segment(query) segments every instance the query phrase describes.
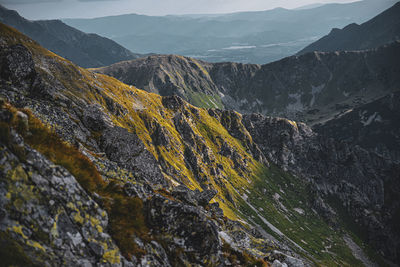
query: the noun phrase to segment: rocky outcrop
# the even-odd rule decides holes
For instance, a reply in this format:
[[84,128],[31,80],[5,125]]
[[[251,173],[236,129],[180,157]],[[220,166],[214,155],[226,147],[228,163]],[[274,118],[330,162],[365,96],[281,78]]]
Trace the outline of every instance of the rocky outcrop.
[[[164,241],[171,244],[168,248],[168,253],[172,254],[176,254],[181,263],[186,262],[191,262],[197,266],[219,264],[223,261],[219,253],[221,250],[221,243],[218,234],[218,229],[215,223],[207,218],[205,213],[194,206],[187,205],[172,201],[160,196],[154,196],[147,204],[146,209],[149,211],[147,217],[148,224],[152,228],[155,235],[161,234]],[[182,249],[181,255],[178,254]]]
[[[42,155],[25,144],[23,139],[13,130],[7,145],[4,139],[0,142],[0,194],[1,212],[0,223],[2,254],[10,265],[17,265],[24,263],[36,266],[44,265],[87,266],[101,265],[110,266],[132,266],[121,255],[115,243],[106,231],[108,224],[108,215],[85,191],[68,171],[62,167],[56,166]],[[6,255],[4,251],[9,251],[13,255]],[[2,118],[2,123],[6,122]]]
[[107,156],[109,160],[116,163],[123,168],[132,171],[135,176],[148,181],[153,185],[159,185],[166,186],[166,181],[153,155],[145,147],[139,137],[132,133],[129,133],[126,129],[118,127],[113,127],[104,131],[100,142],[102,149]]

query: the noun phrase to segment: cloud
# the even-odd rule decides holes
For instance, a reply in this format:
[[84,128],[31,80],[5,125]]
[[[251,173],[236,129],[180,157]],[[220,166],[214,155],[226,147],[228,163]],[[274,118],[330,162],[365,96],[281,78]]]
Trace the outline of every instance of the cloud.
[[121,1],[119,0],[77,0],[80,2],[89,2],[104,1],[114,1],[112,2],[117,1]]
[[60,2],[63,0],[0,0],[0,4],[26,4],[37,3],[54,2]]

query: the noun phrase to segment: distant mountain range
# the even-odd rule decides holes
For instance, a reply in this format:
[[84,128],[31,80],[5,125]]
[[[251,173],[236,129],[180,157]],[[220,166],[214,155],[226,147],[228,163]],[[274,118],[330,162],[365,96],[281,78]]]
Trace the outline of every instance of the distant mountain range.
[[338,29],[333,29],[330,34],[311,44],[299,52],[299,54],[315,51],[323,51],[327,52],[334,51],[342,51],[371,49],[400,39],[400,1],[391,8],[385,11],[374,18],[360,25],[354,23],[347,26],[340,30]]
[[350,23],[362,23],[370,19],[394,4],[394,0],[379,1],[369,0],[343,4],[329,4],[312,8],[297,10],[290,10],[281,8],[265,11],[232,13],[234,14],[206,15],[167,16],[160,17],[133,14],[90,19],[80,19],[64,20],[64,22],[85,32],[93,32],[112,39],[131,50],[140,53],[177,54],[192,57],[210,62],[234,62],[263,64],[284,58],[293,55],[334,28],[341,28]]
[[95,34],[87,34],[65,24],[59,20],[30,21],[22,17],[15,11],[6,9],[0,5],[0,21],[17,29],[38,42],[47,49],[62,56],[83,67],[98,67],[112,64],[120,61],[138,58],[139,55],[132,52],[113,41]]

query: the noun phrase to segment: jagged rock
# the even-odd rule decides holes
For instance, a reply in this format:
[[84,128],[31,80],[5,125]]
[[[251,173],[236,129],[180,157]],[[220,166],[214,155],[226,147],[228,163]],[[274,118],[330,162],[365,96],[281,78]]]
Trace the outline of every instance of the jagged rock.
[[35,67],[35,63],[33,59],[32,54],[24,45],[18,44],[17,45],[7,46],[3,46],[0,52],[0,79],[21,87],[20,89],[33,96],[45,99],[51,99],[56,88],[50,88],[44,83],[42,79],[37,73]]
[[[399,58],[400,43],[396,42],[378,49],[361,51],[329,52],[331,53],[316,52],[290,57],[264,65],[233,63],[229,62],[219,63],[209,63],[186,57],[158,55],[115,64],[110,66],[98,69],[97,71],[114,77],[128,84],[165,96],[178,95],[190,103],[204,107],[216,107],[233,110],[243,113],[253,113],[257,112],[270,115],[287,117],[294,120],[313,122],[324,121],[352,108],[360,106],[363,102],[375,98],[382,97],[387,94],[398,90],[400,82],[400,74],[397,62]],[[204,95],[214,103],[219,104],[210,104],[205,101],[199,101],[199,95]]]
[[136,176],[148,181],[153,185],[166,185],[166,181],[154,157],[145,147],[141,140],[133,133],[128,132],[126,129],[119,127],[115,127],[104,130],[101,140],[101,145],[109,159],[134,172]]
[[20,85],[32,86],[35,80],[36,76],[36,72],[34,67],[34,63],[31,52],[23,45],[17,44],[3,49],[0,53],[0,75],[2,79],[16,83]]
[[182,98],[176,95],[172,95],[174,96],[166,96],[162,98],[162,104],[167,108],[176,111],[180,109],[184,106],[184,102]]
[[199,205],[204,206],[208,205],[211,200],[215,197],[218,192],[219,191],[217,191],[213,189],[206,189],[202,191],[201,192],[197,189],[193,191],[188,188],[184,185],[179,185],[173,189],[172,194],[175,198],[184,202],[187,204],[195,206]]
[[125,193],[129,196],[132,197],[138,197],[142,199],[144,199],[151,195],[153,193],[152,189],[147,183],[143,183],[143,184],[127,182],[124,186],[123,188]]
[[1,109],[0,112],[0,121],[2,121],[6,123],[9,123],[10,122],[12,118],[12,114],[9,110],[5,109]]
[[172,195],[174,197],[177,199],[182,201],[190,205],[197,206],[198,204],[198,202],[194,191],[191,190],[184,185],[182,185],[182,184],[178,186],[173,188]]
[[[211,263],[215,263],[220,262],[220,256],[218,255],[221,245],[218,236],[217,226],[210,220],[197,208],[167,199],[159,195],[155,195],[149,200],[145,204],[147,212],[147,222],[152,226],[154,233],[165,239],[167,238],[176,246],[193,255],[199,262],[203,262],[207,261]],[[172,236],[168,238],[164,233],[167,233]],[[171,247],[170,249],[175,249]]]
[[102,95],[103,99],[104,99],[108,109],[110,112],[117,116],[123,116],[127,114],[128,110],[121,105],[115,101],[111,98],[105,95]]
[[213,189],[207,189],[201,192],[199,190],[195,190],[195,197],[198,203],[203,206],[208,205],[211,200],[217,195],[218,191],[217,191]]
[[168,257],[165,251],[161,245],[154,241],[152,241],[148,244],[147,244],[145,248],[148,253],[149,254],[142,258],[140,263],[139,266],[146,267],[152,267],[150,266],[159,267],[157,266],[166,267],[171,267],[171,265],[168,260]]
[[386,96],[351,110],[324,123],[315,125],[313,129],[320,134],[332,138],[345,141],[354,145],[358,145],[370,151],[381,155],[394,161],[400,162],[400,143],[397,138],[400,134],[398,125],[400,125],[400,91],[386,95]]
[[102,131],[113,126],[113,124],[111,120],[101,109],[102,108],[97,105],[93,105],[89,106],[84,110],[83,117],[82,121],[86,127],[87,127],[91,130],[98,132]]
[[[222,243],[232,244],[237,253],[246,252],[257,257],[264,257],[271,248],[282,249],[288,255],[292,255],[294,244],[279,240],[274,244],[269,240],[275,240],[261,228],[269,225],[259,204],[254,203],[258,194],[258,179],[251,179],[261,170],[265,171],[264,182],[274,188],[276,178],[289,178],[295,181],[315,181],[315,210],[326,210],[329,197],[337,197],[344,206],[343,211],[351,212],[351,216],[367,229],[371,244],[375,244],[389,258],[396,259],[399,238],[390,234],[396,226],[391,224],[397,201],[387,203],[387,194],[396,201],[398,194],[398,168],[390,162],[358,147],[318,136],[308,126],[285,119],[271,118],[255,114],[242,116],[236,113],[217,111],[210,111],[212,118],[205,112],[189,105],[177,97],[161,98],[122,84],[105,76],[93,74],[59,58],[43,55],[31,42],[35,66],[44,70],[37,74],[59,94],[49,102],[36,95],[29,94],[23,85],[1,79],[0,93],[19,107],[29,107],[37,117],[56,131],[62,139],[75,146],[93,162],[110,187],[115,185],[122,197],[139,197],[145,202],[143,211],[146,218],[144,235],[149,238],[141,238],[140,250],[142,254],[128,259],[134,264],[177,265],[185,263],[191,265],[221,265],[227,260]],[[100,238],[92,225],[87,225],[75,222],[79,212],[87,214],[86,209],[91,208],[95,212],[96,207],[90,206],[87,199],[79,195],[80,199],[74,199],[77,210],[67,207],[66,213],[58,216],[59,225],[64,230],[55,242],[63,256],[73,258],[76,253],[80,255],[89,251],[88,257],[77,260],[77,264],[88,265],[99,260],[102,250],[91,237]],[[37,189],[48,188],[48,179],[38,179],[54,173],[53,166],[42,160],[33,160],[28,157],[32,166]],[[68,175],[57,169],[55,179],[54,193],[64,190],[60,195],[75,197],[76,190]],[[216,193],[215,188],[219,191],[217,201],[229,212],[235,213],[235,208],[241,209],[240,216],[243,224],[228,219],[232,214],[224,215],[220,207],[209,202]],[[254,206],[255,217],[245,215],[240,199],[241,193],[243,199]],[[59,206],[59,202],[46,201],[42,202],[31,202],[34,208],[44,206],[51,211]],[[253,159],[258,152],[260,160],[263,156],[276,165],[268,170]],[[35,238],[35,229],[27,226],[20,229],[24,235]],[[204,191],[189,191],[185,188],[172,188],[181,183]],[[13,141],[17,148],[25,145],[22,138],[15,135]],[[9,215],[9,207],[3,205],[1,216],[5,222]],[[93,194],[93,198],[101,204],[107,203],[107,197]],[[254,235],[252,230],[260,218],[264,222]],[[106,234],[108,221],[103,217],[100,225]],[[278,189],[295,193],[291,184]],[[298,203],[309,212],[311,203]],[[276,255],[270,262],[276,259],[285,263],[283,255]],[[8,37],[1,36],[0,45],[2,49]],[[310,250],[304,252],[319,257],[321,253]],[[229,165],[225,163],[226,158],[218,154],[219,150],[228,157]],[[38,218],[50,218],[45,214],[38,212]],[[288,170],[298,178],[286,174],[282,169]],[[42,229],[50,231],[46,220]],[[119,111],[119,105],[132,108]],[[168,143],[171,148],[154,145]],[[121,256],[120,263],[130,265]],[[107,124],[107,117],[117,125]],[[114,115],[126,111],[125,117]],[[1,195],[7,196],[7,190],[0,191]],[[270,187],[264,194],[273,193]],[[91,112],[92,107],[97,107],[95,112]],[[103,245],[104,255],[108,250]],[[8,118],[5,112],[1,117]],[[135,242],[139,237],[132,237]]]
[[219,203],[217,202],[216,202],[209,204],[209,205],[211,213],[215,215],[218,218],[222,218],[224,214],[222,209],[219,207]]
[[158,124],[156,124],[154,131],[151,136],[152,139],[154,143],[154,145],[159,145],[164,146],[170,148],[171,144],[171,143],[168,132],[164,127]]
[[29,131],[29,126],[28,117],[25,113],[18,111],[16,114],[17,117],[20,121],[20,127],[23,127],[24,132],[25,131]]

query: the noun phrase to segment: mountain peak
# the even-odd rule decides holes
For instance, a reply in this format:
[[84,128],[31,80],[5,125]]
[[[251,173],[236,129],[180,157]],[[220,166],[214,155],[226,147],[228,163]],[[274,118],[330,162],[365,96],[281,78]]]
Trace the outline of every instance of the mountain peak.
[[360,25],[353,23],[348,25],[342,29],[333,29],[329,34],[298,52],[298,54],[302,54],[313,51],[363,50],[378,47],[394,41],[400,38],[400,18],[398,15],[400,12],[400,2],[398,2],[390,8],[368,21]]

